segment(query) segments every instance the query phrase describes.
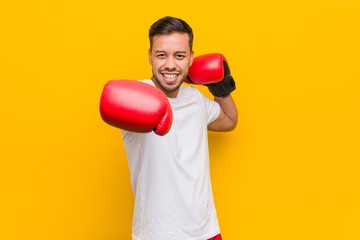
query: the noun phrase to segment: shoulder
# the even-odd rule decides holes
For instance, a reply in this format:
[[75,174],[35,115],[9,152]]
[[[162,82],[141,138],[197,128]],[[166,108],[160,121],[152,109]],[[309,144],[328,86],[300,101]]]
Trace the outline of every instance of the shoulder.
[[181,87],[181,91],[185,94],[187,95],[190,94],[193,96],[195,95],[196,96],[200,96],[204,95],[200,92],[200,90],[193,86],[186,85],[182,85]]
[[137,80],[137,81],[149,84],[150,85],[156,86],[155,85],[151,79],[143,79],[141,80]]

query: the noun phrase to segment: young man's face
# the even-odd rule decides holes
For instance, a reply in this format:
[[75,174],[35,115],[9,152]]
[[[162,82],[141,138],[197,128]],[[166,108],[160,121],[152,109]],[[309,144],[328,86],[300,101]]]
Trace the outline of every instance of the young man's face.
[[188,73],[189,67],[191,66],[193,59],[193,53],[190,49],[189,42],[189,36],[185,33],[171,33],[173,34],[156,36],[153,41],[152,49],[149,50],[149,61],[152,67],[153,74],[152,79],[157,87],[161,89],[168,97],[176,97],[180,86],[186,78]]

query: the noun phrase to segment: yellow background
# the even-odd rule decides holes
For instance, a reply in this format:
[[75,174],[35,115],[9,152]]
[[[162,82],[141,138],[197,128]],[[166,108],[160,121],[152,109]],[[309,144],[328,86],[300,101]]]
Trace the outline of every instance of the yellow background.
[[[194,51],[196,55],[212,52],[221,52],[227,57],[238,88],[233,94],[239,110],[239,126],[232,133],[209,133],[213,185],[222,234],[225,240],[360,239],[360,167],[359,132],[360,50],[359,43],[360,5],[358,0],[243,0],[123,1],[47,1],[43,0],[23,1],[2,1],[0,5],[0,79],[1,158],[0,173],[0,239],[9,240],[31,239],[42,240],[103,240],[130,239],[133,201],[126,159],[119,131],[101,121],[98,109],[100,93],[105,82],[111,79],[140,79],[150,77],[151,70],[147,60],[148,41],[147,32],[150,25],[161,16],[171,15],[183,18],[192,26],[195,33]],[[198,87],[207,95],[207,88]]]

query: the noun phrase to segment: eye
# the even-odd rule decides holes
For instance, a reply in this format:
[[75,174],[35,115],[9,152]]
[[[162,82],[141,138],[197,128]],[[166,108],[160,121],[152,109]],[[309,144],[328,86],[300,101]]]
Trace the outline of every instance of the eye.
[[177,59],[181,59],[180,60],[185,58],[186,56],[183,54],[177,54],[176,57]]
[[165,58],[166,54],[165,56],[165,53],[160,53],[156,54],[156,57],[161,59]]

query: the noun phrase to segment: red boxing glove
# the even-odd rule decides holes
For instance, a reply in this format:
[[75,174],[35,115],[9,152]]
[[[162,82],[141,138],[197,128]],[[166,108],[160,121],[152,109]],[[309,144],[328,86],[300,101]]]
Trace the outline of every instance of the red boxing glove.
[[170,104],[166,96],[162,91],[151,85],[139,81],[131,80],[113,80],[106,83],[101,96],[100,105],[100,113],[103,120],[110,125],[122,129],[129,131],[141,133],[145,133],[153,131],[160,136],[165,135],[170,130],[172,122],[172,112]]
[[185,81],[188,83],[199,84],[207,86],[212,94],[217,97],[225,97],[229,95],[233,91],[236,89],[235,82],[231,75],[230,69],[228,65],[227,61],[223,55],[217,53],[213,53],[195,57],[189,71],[188,77]]

